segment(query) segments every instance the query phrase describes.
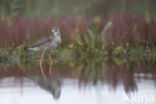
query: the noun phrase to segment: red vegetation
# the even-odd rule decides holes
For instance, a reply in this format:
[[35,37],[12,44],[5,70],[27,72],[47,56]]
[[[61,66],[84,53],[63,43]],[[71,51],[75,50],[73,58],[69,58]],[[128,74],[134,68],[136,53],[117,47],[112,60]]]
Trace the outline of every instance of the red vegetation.
[[124,14],[121,16],[111,15],[111,16],[107,18],[112,21],[113,25],[112,26],[107,32],[106,38],[105,36],[107,46],[108,46],[112,45],[110,46],[114,47],[118,45],[122,45],[124,46],[128,44],[131,46],[135,46],[139,44],[140,45],[148,45],[155,46],[156,44],[156,20],[154,20],[154,18],[149,21],[151,22],[147,23],[144,19],[144,18],[138,16],[134,16],[130,14]]
[[74,41],[75,41],[77,32],[78,33],[82,35],[83,35],[88,32],[87,31],[88,28],[91,28],[91,23],[95,23],[96,24],[99,31],[100,33],[108,21],[112,21],[112,26],[107,30],[107,34],[105,35],[105,39],[107,47],[113,47],[117,45],[121,45],[125,46],[126,44],[133,45],[131,46],[138,44],[138,43],[144,45],[156,45],[156,22],[155,18],[151,18],[150,22],[146,22],[143,17],[135,16],[134,15],[125,13],[126,14],[124,14],[120,16],[115,15],[111,15],[106,18],[102,17],[95,17],[91,18],[79,17],[75,18],[71,16],[62,16],[58,18],[49,18],[44,20],[36,17],[31,19],[26,19],[20,16],[16,16],[12,18],[5,17],[4,15],[0,15],[0,45],[1,47],[8,46],[16,46],[25,43],[30,43],[36,39],[37,39],[44,35],[52,33],[51,32],[51,28],[54,26],[58,26],[60,29],[62,36],[63,41],[64,43],[68,43]]

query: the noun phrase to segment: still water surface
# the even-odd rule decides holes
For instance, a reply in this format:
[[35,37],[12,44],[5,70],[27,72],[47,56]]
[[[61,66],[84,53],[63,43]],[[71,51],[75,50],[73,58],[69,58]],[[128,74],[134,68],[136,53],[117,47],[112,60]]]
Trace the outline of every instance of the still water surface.
[[105,71],[99,71],[100,69],[95,67],[94,71],[90,69],[87,73],[85,68],[80,69],[80,68],[62,64],[57,64],[52,66],[52,71],[50,75],[48,71],[49,69],[48,65],[44,66],[45,76],[41,72],[39,66],[27,67],[22,67],[19,65],[10,65],[6,67],[0,67],[0,104],[156,104],[156,68],[151,65],[143,65],[139,67],[130,66],[130,68],[127,68],[126,65],[122,65],[106,64],[105,68],[100,68]]

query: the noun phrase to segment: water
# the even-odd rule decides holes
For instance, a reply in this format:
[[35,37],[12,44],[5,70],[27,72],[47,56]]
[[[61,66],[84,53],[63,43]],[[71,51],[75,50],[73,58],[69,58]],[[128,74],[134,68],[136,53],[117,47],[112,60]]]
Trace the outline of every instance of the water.
[[155,65],[151,65],[146,63],[140,65],[132,64],[128,64],[117,65],[110,62],[103,65],[99,64],[89,66],[84,64],[86,66],[76,65],[76,66],[71,63],[63,64],[53,64],[50,69],[48,64],[43,66],[41,70],[39,65],[28,65],[30,64],[24,65],[18,64],[3,66],[0,67],[0,104],[156,104],[156,69]]

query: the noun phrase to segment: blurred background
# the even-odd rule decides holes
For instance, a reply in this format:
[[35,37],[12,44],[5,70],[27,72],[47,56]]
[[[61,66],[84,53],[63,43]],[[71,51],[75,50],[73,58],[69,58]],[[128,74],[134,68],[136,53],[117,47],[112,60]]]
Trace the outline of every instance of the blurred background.
[[155,16],[156,14],[156,0],[0,0],[0,12],[5,14],[9,16],[12,16],[18,13],[19,14],[26,17],[40,16],[42,17],[53,16],[57,16],[71,14],[69,15],[73,14],[74,16],[81,15],[91,15],[93,16],[98,15],[102,15],[106,16],[111,12],[119,13],[127,12],[127,11],[132,13],[142,15],[142,16],[147,15]]
[[63,44],[71,43],[77,39],[76,36],[78,34],[82,36],[87,33],[88,29],[94,30],[97,29],[98,33],[94,31],[94,35],[98,35],[104,28],[108,22],[112,22],[113,24],[112,28],[108,31],[104,38],[107,45],[110,47],[110,44],[114,43],[125,46],[128,42],[132,47],[134,44],[149,45],[156,45],[155,33],[156,33],[155,29],[156,21],[155,17],[156,15],[156,0],[78,0],[80,1],[74,0],[0,0],[0,41],[0,47],[9,46],[18,46],[22,44],[27,43],[25,44],[31,43],[39,37],[50,33],[51,27],[58,26],[63,34],[62,36]]
[[[154,98],[152,102],[151,96],[156,99],[156,0],[0,0],[0,104],[44,104],[62,104],[118,104],[131,104],[129,103],[138,104],[156,104]],[[56,26],[59,27],[62,40],[61,44],[55,51],[51,51],[52,57],[52,62],[49,62],[48,53],[46,53],[43,62],[43,69],[39,64],[41,52],[33,52],[24,50],[24,47],[33,43],[44,35],[52,34],[51,29]],[[128,95],[127,98],[131,98],[135,100],[139,98],[137,103],[129,102],[122,102],[121,100],[124,93]]]

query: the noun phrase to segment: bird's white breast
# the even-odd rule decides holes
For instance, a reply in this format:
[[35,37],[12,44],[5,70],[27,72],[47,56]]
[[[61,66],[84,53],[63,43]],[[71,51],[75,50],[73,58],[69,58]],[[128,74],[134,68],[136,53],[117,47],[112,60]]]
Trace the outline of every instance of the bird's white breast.
[[59,35],[58,40],[58,42],[61,43],[61,37]]
[[52,43],[55,48],[59,46],[57,45],[60,45],[61,41],[61,37],[60,36],[56,36],[55,35],[54,40]]

